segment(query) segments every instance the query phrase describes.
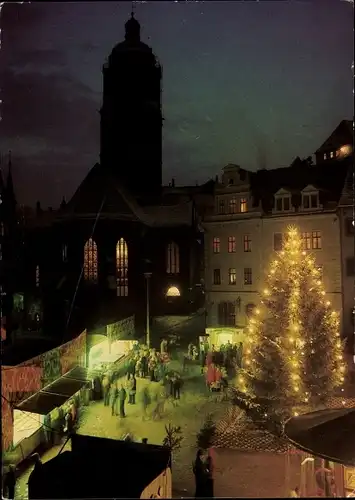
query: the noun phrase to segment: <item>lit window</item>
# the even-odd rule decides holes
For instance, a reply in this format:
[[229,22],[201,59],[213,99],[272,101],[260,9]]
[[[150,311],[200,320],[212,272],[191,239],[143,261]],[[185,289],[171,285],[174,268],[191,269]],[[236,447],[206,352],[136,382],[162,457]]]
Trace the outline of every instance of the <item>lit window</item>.
[[283,247],[283,233],[274,233],[274,251],[281,251]]
[[321,249],[322,247],[321,236],[321,232],[319,231],[312,231],[312,249]]
[[128,296],[128,247],[126,241],[122,238],[117,242],[116,249],[116,268],[117,296],[126,297]]
[[179,246],[174,242],[172,242],[168,244],[167,249],[167,273],[170,274],[179,274],[180,270],[179,253]]
[[252,268],[244,268],[244,284],[247,285],[251,285],[252,283]]
[[327,158],[327,154],[325,152],[323,156],[324,160],[328,159]]
[[92,282],[97,283],[98,279],[98,258],[97,245],[95,241],[91,238],[84,244],[84,280]]
[[243,238],[243,244],[244,252],[251,252],[251,239],[249,235],[244,235]]
[[213,239],[213,253],[218,254],[216,253],[220,253],[220,238],[216,237],[214,238]]
[[225,214],[225,203],[223,199],[220,199],[218,203],[218,213],[221,214]]
[[228,253],[235,253],[236,251],[236,238],[234,236],[230,236],[229,238],[228,236]]
[[311,233],[309,232],[305,232],[301,234],[302,242],[302,246],[303,250],[310,250],[311,248]]
[[67,244],[63,244],[62,247],[62,260],[63,262],[67,262],[67,252],[68,248]]
[[333,158],[334,157],[334,153],[332,150],[330,153],[330,158]]
[[229,271],[229,284],[232,285],[236,285],[236,269],[234,268],[230,268]]
[[213,272],[213,284],[216,285],[220,285],[221,283],[221,274],[220,269],[214,269]]
[[0,236],[2,236],[2,238],[5,234],[5,229],[4,224],[2,221],[0,224]]
[[174,286],[171,287],[170,286],[166,293],[166,296],[169,297],[180,297],[180,292],[178,288]]
[[240,212],[243,213],[247,212],[247,200],[246,198],[242,198],[240,201]]
[[235,326],[236,323],[235,306],[232,302],[222,302],[218,304],[218,324],[221,326]]
[[40,270],[39,265],[37,265],[35,271],[35,283],[36,287],[39,287],[40,283]]
[[229,213],[233,214],[237,213],[237,200],[235,198],[231,198],[229,201]]

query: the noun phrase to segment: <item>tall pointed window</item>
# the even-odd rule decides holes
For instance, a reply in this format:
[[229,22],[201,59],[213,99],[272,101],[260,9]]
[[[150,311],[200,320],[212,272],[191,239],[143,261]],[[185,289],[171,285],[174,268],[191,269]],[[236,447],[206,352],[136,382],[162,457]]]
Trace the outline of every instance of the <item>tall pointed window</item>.
[[179,246],[174,242],[172,242],[168,244],[167,249],[167,273],[170,274],[179,274],[180,270],[180,269]]
[[117,296],[124,297],[128,297],[128,247],[126,241],[122,238],[117,242],[116,249],[116,268],[117,290]]
[[98,279],[98,260],[97,245],[95,241],[91,238],[84,244],[84,279],[93,283],[97,283]]

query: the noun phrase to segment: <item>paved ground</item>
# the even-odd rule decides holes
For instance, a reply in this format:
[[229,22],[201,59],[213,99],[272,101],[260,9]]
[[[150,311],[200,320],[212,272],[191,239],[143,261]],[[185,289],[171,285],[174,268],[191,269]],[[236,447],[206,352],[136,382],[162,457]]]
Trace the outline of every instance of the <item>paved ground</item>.
[[[143,421],[139,404],[134,406],[126,405],[126,418],[122,419],[111,415],[111,409],[103,406],[103,402],[92,402],[81,410],[79,433],[84,434],[119,439],[126,433],[130,433],[136,442],[146,437],[150,443],[161,444],[165,436],[165,427],[168,423],[181,426],[184,438],[181,449],[173,455],[173,486],[174,498],[194,496],[194,480],[191,467],[196,451],[196,437],[208,413],[212,414],[217,424],[218,433],[215,444],[215,496],[228,497],[246,497],[253,498],[260,497],[277,498],[287,496],[290,489],[299,484],[300,456],[284,454],[285,448],[280,441],[267,432],[256,430],[245,417],[244,413],[207,391],[198,367],[190,367],[182,390],[181,399],[177,404],[167,403],[161,420],[157,421],[150,419]],[[16,499],[27,500],[27,481],[32,468],[28,467],[18,480],[16,491]],[[42,456],[43,462],[52,458],[60,451],[60,446],[55,446]],[[152,391],[155,386],[147,380],[138,379],[137,384],[138,393],[147,384]],[[339,400],[334,400],[331,406],[337,406],[341,404]],[[348,405],[355,406],[355,400],[351,400]],[[179,368],[176,361],[173,367]],[[69,443],[65,449],[71,449]]]

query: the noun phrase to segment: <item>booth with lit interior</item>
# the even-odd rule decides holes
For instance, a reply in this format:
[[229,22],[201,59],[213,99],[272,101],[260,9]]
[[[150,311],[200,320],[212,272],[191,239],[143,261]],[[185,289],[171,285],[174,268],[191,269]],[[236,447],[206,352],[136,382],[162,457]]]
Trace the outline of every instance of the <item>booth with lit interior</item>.
[[285,425],[285,434],[291,445],[300,450],[299,459],[300,472],[301,476],[300,483],[300,497],[355,497],[355,408],[343,409],[322,410],[294,417],[288,420]]
[[110,338],[105,338],[103,335],[103,339],[99,342],[91,347],[89,353],[88,366],[90,370],[95,370],[99,369],[103,365],[108,365],[119,362],[127,356],[133,348],[134,342],[133,340],[117,340],[111,341]]
[[14,407],[13,412],[13,447],[20,445],[23,457],[25,457],[39,445],[43,441],[44,435],[43,435],[46,425],[54,430],[58,427],[60,416],[60,408],[65,413],[66,408],[70,400],[74,398],[81,398],[83,389],[89,385],[88,372],[86,368],[77,366],[58,379],[30,397]]

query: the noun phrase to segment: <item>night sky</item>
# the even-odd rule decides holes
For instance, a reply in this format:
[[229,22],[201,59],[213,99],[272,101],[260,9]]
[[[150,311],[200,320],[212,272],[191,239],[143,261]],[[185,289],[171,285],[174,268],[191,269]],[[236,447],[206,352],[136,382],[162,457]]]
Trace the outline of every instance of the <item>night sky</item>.
[[[353,106],[351,64],[353,57],[353,9],[350,3],[338,0],[315,0],[307,2],[296,1],[230,2],[158,2],[136,3],[135,14],[142,27],[142,40],[150,45],[163,66],[163,92],[164,134],[163,169],[165,183],[174,176],[178,185],[205,181],[219,173],[224,165],[231,161],[251,170],[288,166],[294,157],[311,155],[342,119],[352,119]],[[123,40],[125,22],[129,17],[132,3],[98,2],[94,3],[54,3],[8,4],[3,7],[1,20],[2,46],[0,57],[1,115],[0,151],[12,150],[14,181],[19,202],[33,205],[38,198],[44,206],[57,207],[63,195],[69,198],[99,157],[99,114],[102,84],[101,67],[115,44]]]

